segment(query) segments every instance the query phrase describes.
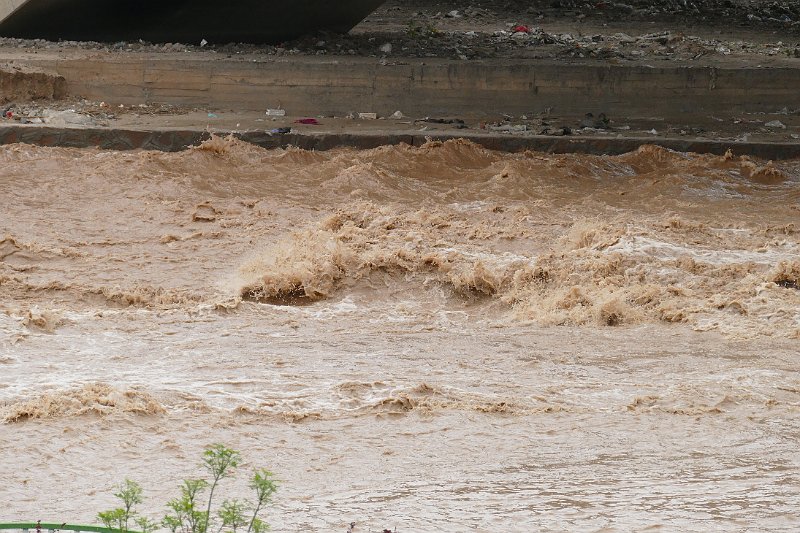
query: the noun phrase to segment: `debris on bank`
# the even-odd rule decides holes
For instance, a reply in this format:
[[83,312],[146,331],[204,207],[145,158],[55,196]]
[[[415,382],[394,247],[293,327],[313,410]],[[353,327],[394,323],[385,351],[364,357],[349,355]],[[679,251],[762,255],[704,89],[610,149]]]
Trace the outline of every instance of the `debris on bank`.
[[0,123],[13,121],[22,124],[36,125],[40,124],[58,127],[80,127],[109,126],[110,122],[123,116],[166,116],[185,115],[198,109],[167,104],[149,104],[121,105],[113,106],[103,102],[94,102],[86,100],[69,100],[57,101],[35,100],[33,101],[8,103],[0,107]]
[[473,29],[436,29],[434,18],[421,30],[412,23],[406,31],[366,31],[362,33],[311,35],[278,45],[178,43],[157,44],[143,41],[108,43],[68,41],[54,42],[37,39],[0,38],[0,47],[27,50],[49,50],[60,51],[73,49],[94,50],[109,53],[204,53],[227,59],[235,57],[250,57],[257,62],[260,55],[265,58],[298,55],[322,55],[372,57],[386,61],[392,58],[442,58],[460,60],[503,58],[609,60],[633,61],[647,59],[693,61],[710,57],[724,58],[753,57],[800,58],[800,42],[796,39],[779,38],[767,43],[737,39],[710,39],[692,35],[684,31],[663,31],[637,34],[633,33],[593,31],[583,32],[556,32],[547,29],[547,24],[537,20],[523,22],[511,21],[496,25],[476,24]]

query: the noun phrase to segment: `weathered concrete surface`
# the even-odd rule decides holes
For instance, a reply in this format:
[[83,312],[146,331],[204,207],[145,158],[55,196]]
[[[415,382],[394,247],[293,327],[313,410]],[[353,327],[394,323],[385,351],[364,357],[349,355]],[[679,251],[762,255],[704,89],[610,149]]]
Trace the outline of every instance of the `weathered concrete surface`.
[[[15,63],[57,72],[64,77],[70,95],[104,103],[110,113],[120,104],[166,103],[197,110],[185,118],[177,116],[162,121],[115,118],[107,128],[64,130],[42,126],[2,128],[3,142],[19,141],[51,145],[178,150],[201,140],[208,125],[221,132],[237,129],[250,132],[237,134],[250,142],[271,147],[291,144],[315,150],[339,146],[367,147],[398,142],[421,144],[428,138],[468,137],[488,147],[503,150],[527,149],[558,152],[619,153],[635,149],[642,144],[657,144],[681,151],[724,153],[729,147],[736,153],[775,159],[800,157],[800,143],[788,141],[799,133],[792,110],[800,109],[800,67],[784,61],[764,69],[752,63],[738,66],[662,63],[656,67],[640,64],[578,63],[529,60],[479,61],[416,60],[405,63],[389,63],[372,58],[244,56],[225,57],[215,52],[165,53],[47,52],[0,51],[0,56],[14,54]],[[562,123],[576,127],[584,112],[606,112],[617,126],[632,124],[635,130],[618,130],[611,134],[558,137],[490,134],[478,123],[497,120],[502,114],[556,117],[555,127]],[[385,117],[398,110],[410,117],[453,116],[469,119],[471,130],[419,131],[425,125],[411,122],[323,120],[325,130],[307,134],[269,136],[263,131],[294,125],[293,120],[305,116],[344,116],[351,112],[376,112]],[[758,142],[713,141],[697,138],[695,132],[676,137],[681,128],[661,129],[672,124],[689,124],[716,131],[715,137],[748,138]],[[785,108],[787,127],[769,132],[762,126],[774,117],[767,115],[755,117],[746,114],[775,113]],[[265,120],[265,108],[283,107],[288,116],[277,121]],[[643,138],[656,123],[661,134]]]
[[616,117],[658,117],[674,121],[697,115],[773,112],[783,108],[800,108],[800,69],[787,66],[764,68],[754,65],[730,67],[669,63],[658,66],[597,63],[583,64],[543,61],[463,61],[434,60],[387,64],[368,58],[303,58],[256,60],[227,59],[210,54],[192,54],[191,58],[117,55],[110,62],[103,53],[77,59],[31,58],[27,61],[65,76],[70,94],[96,100],[133,104],[151,102],[235,110],[260,110],[281,106],[291,114],[342,116],[352,111],[370,111],[386,115],[398,110],[410,115],[481,117],[505,113],[520,115],[546,112],[581,115],[588,111],[603,111]]
[[[630,152],[645,144],[656,145],[682,152],[708,153],[722,155],[729,150],[736,155],[744,155],[773,160],[800,158],[800,143],[754,142],[734,142],[665,138],[648,138],[568,137],[546,136],[517,137],[498,135],[441,133],[425,135],[421,134],[391,133],[292,134],[272,135],[262,132],[241,132],[233,134],[242,140],[267,148],[284,148],[290,146],[311,150],[327,150],[339,147],[348,147],[364,149],[403,143],[418,147],[432,140],[464,138],[490,149],[511,152],[527,150],[554,153],[582,153],[600,155],[612,155]],[[84,148],[93,147],[120,150],[143,149],[166,151],[181,151],[211,137],[207,131],[192,129],[170,129],[146,130],[99,128],[61,128],[25,125],[0,125],[0,144],[23,143],[45,146]],[[226,136],[231,132],[217,132],[217,135]]]
[[44,99],[63,99],[67,93],[67,83],[63,76],[17,65],[0,65],[0,103],[12,101],[26,101]]
[[210,42],[278,42],[322,30],[345,32],[349,30],[385,1],[383,0],[293,0],[287,3],[274,0],[240,0],[224,3],[211,0],[70,0],[0,0],[0,35],[7,37],[105,41],[136,40],[141,39],[154,42],[184,42],[197,43],[204,39]]

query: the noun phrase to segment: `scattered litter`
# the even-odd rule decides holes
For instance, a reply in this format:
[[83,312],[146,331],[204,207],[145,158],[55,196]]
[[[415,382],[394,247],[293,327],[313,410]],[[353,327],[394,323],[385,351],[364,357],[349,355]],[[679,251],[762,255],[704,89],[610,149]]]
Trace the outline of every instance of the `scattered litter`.
[[378,118],[378,117],[377,113],[372,112],[370,113],[358,113],[358,118],[364,120],[374,120]]
[[[627,0],[552,0],[548,2],[484,2],[515,7],[527,4],[531,7],[525,11],[512,8],[504,10],[509,22],[502,30],[492,31],[488,22],[495,17],[483,9],[467,6],[429,15],[425,21],[419,21],[426,10],[415,13],[405,36],[392,40],[392,54],[408,57],[455,56],[465,55],[472,59],[508,58],[531,53],[525,48],[543,45],[555,46],[550,50],[541,50],[545,55],[593,58],[626,58],[647,57],[665,60],[690,60],[710,55],[738,56],[745,55],[800,57],[800,47],[795,39],[767,42],[736,39],[722,31],[714,37],[692,35],[686,31],[659,32],[636,36],[621,32],[596,30],[600,33],[559,33],[545,30],[534,25],[545,16],[545,4],[560,5],[564,15],[574,16],[577,20],[590,20],[594,12],[601,10],[617,13],[611,17],[621,28],[629,14],[638,20],[643,13],[648,17],[661,13],[675,12],[694,17],[707,12],[709,22],[713,19],[734,25],[751,20],[785,27],[790,33],[800,26],[800,11],[787,0],[777,2],[733,0],[700,1],[692,0],[661,0],[651,2]],[[258,47],[258,52],[273,56],[337,54],[360,55],[377,51],[389,39],[384,31],[376,31],[361,35],[326,35],[325,39],[303,38],[285,43]],[[6,46],[37,50],[67,46],[93,50],[120,50],[135,52],[171,53],[204,49],[213,46],[204,38],[191,45],[176,43],[152,44],[137,40],[108,43],[67,41],[54,43],[48,41],[4,38]],[[439,29],[430,21],[436,17],[456,22],[476,19],[477,26],[454,31]],[[214,50],[223,54],[238,54],[253,51],[250,47],[231,44],[214,44]],[[368,49],[361,41],[371,43]],[[644,27],[635,23],[631,28]]]
[[600,113],[597,117],[594,117],[593,113],[589,112],[585,116],[581,121],[579,125],[581,129],[598,129],[602,130],[610,128],[610,121],[604,113]]
[[774,120],[766,123],[765,122],[765,126],[769,128],[785,129],[786,127],[787,126],[780,121],[778,120]]
[[[96,124],[95,120],[89,115],[79,113],[72,109],[68,110],[60,111],[45,109],[41,111],[41,122],[58,127],[73,126],[91,126]],[[32,117],[27,118],[32,122]]]
[[500,132],[517,133],[524,132],[528,130],[527,125],[522,124],[520,125],[505,124],[501,125],[488,126],[491,131]]
[[214,113],[208,113],[208,118],[218,118],[218,115]]
[[282,117],[286,115],[286,111],[283,109],[278,108],[276,109],[267,109],[266,112],[266,116],[278,117]]
[[565,126],[553,129],[547,127],[540,131],[540,135],[561,136],[567,136],[572,135],[572,131],[570,127]]
[[320,125],[320,123],[317,119],[313,118],[303,118],[295,121],[295,123],[306,125]]
[[612,38],[613,38],[621,43],[632,43],[636,42],[636,39],[629,35],[624,33],[617,33],[612,36]]
[[435,118],[427,117],[420,120],[420,122],[424,122],[438,124],[443,124],[458,125],[465,126],[464,120],[460,119],[451,119]]

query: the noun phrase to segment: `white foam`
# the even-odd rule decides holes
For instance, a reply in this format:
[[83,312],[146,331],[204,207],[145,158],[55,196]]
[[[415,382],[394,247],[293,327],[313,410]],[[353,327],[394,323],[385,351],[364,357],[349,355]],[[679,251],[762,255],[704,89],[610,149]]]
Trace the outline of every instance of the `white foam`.
[[455,203],[449,204],[449,207],[457,211],[462,212],[477,212],[481,210],[488,205],[486,201],[472,201],[474,202],[460,203]]
[[516,254],[509,252],[492,253],[484,252],[477,252],[451,247],[439,248],[439,250],[446,253],[453,253],[459,255],[464,258],[475,261],[480,261],[491,265],[495,265],[499,267],[505,267],[520,263],[534,265],[536,257],[529,257]]
[[773,265],[783,260],[797,260],[800,256],[797,244],[782,243],[777,246],[760,251],[730,249],[726,250],[712,249],[695,246],[688,246],[666,242],[639,236],[623,236],[617,243],[607,248],[605,252],[614,252],[632,255],[643,255],[665,261],[687,256],[699,261],[716,265],[724,265],[744,263],[751,263],[767,265]]

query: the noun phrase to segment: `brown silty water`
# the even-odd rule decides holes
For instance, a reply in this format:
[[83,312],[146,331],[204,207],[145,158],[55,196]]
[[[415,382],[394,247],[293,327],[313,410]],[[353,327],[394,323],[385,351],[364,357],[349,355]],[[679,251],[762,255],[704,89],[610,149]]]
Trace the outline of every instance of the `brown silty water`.
[[[800,526],[799,363],[800,316],[800,164],[677,153],[650,146],[619,157],[491,152],[465,141],[317,153],[266,149],[216,137],[199,147],[175,154],[7,146],[0,148],[0,336],[0,520],[95,522],[96,512],[113,506],[113,487],[127,476],[145,487],[144,514],[159,519],[182,478],[196,476],[202,447],[220,441],[242,451],[253,466],[269,467],[283,482],[265,518],[278,531],[333,529],[424,531],[753,531],[796,531]],[[247,496],[245,477],[222,482],[226,495]]]

